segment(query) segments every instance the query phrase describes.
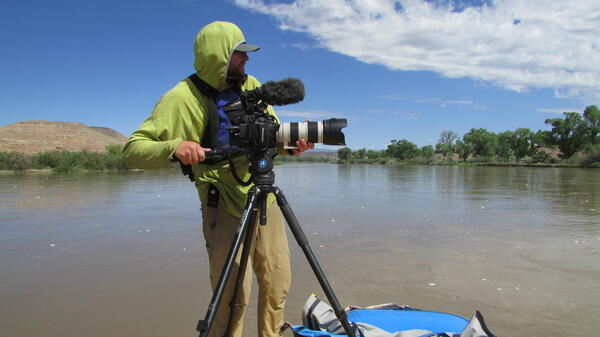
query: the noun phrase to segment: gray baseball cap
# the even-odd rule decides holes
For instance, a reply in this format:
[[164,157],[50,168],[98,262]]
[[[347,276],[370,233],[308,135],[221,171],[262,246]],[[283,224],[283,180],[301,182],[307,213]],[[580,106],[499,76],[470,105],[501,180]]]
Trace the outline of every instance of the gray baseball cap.
[[260,49],[260,47],[256,45],[249,44],[246,42],[241,42],[235,49],[235,51],[246,52],[252,52],[256,51]]

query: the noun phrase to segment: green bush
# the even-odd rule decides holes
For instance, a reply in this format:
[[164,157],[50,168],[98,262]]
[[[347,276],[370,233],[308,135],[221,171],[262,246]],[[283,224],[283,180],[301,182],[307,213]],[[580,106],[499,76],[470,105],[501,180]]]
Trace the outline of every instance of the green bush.
[[593,167],[600,167],[600,145],[599,145],[594,148],[591,148],[587,150],[589,151],[583,160],[583,164],[586,166]]
[[539,161],[538,161],[534,158],[529,156],[525,156],[521,158],[520,162],[530,164],[528,163],[541,162]]
[[25,170],[31,168],[31,159],[27,156],[22,153],[14,151],[6,152],[0,153],[0,170],[15,170],[20,171]]
[[122,154],[124,146],[120,145],[107,145],[106,148],[108,154],[122,157]]
[[105,164],[105,155],[103,154],[89,152],[85,150],[77,153],[77,163],[76,165],[88,170],[103,170],[105,167],[104,162]]
[[574,153],[569,157],[563,160],[564,163],[571,164],[581,164],[584,160],[582,156],[578,153]]
[[546,152],[541,150],[537,150],[533,155],[533,161],[539,163],[547,163],[551,162],[553,158]]
[[275,157],[275,162],[330,162],[336,162],[336,158],[324,157],[313,157],[309,155],[302,155],[298,157],[296,156],[289,156],[285,155],[283,156],[279,155]]
[[50,169],[56,172],[71,172],[78,169],[95,170],[127,170],[122,155],[122,146],[107,146],[107,152],[101,153],[86,151],[71,152],[67,151],[56,151],[39,153],[30,156],[17,152],[0,152],[0,170]]
[[122,155],[118,155],[108,154],[105,160],[104,164],[106,169],[115,170],[128,170],[128,168],[125,163],[122,157]]
[[54,151],[52,152],[45,152],[36,154],[31,157],[32,163],[33,168],[38,169],[44,169],[49,168],[54,169],[60,167],[75,167],[78,162],[78,152],[58,151]]
[[66,173],[73,172],[77,169],[75,167],[63,166],[58,166],[53,168],[52,167],[52,172],[59,173]]
[[37,169],[52,168],[59,166],[59,161],[58,152],[44,152],[32,156],[31,161],[32,159],[32,164],[33,168]]
[[385,165],[389,163],[388,162],[392,159],[391,158],[382,156],[382,157],[377,158],[376,161],[377,164],[381,164]]
[[419,156],[407,161],[408,163],[418,165],[427,165],[431,163],[432,163],[433,159],[432,157],[427,157]]

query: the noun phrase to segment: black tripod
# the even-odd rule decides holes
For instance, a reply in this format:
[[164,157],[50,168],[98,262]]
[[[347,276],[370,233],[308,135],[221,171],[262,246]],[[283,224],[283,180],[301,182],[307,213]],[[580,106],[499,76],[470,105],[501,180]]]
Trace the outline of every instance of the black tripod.
[[241,218],[240,223],[218,282],[204,319],[198,322],[197,329],[201,337],[207,337],[211,328],[221,301],[242,241],[244,242],[236,283],[236,287],[232,298],[230,320],[225,337],[231,337],[230,325],[238,290],[242,286],[256,224],[256,215],[260,209],[260,225],[266,225],[266,201],[269,193],[274,193],[279,207],[298,244],[304,253],[336,315],[348,337],[355,337],[345,313],[341,307],[314,254],[308,243],[308,241],[282,191],[273,185],[275,181],[275,175],[273,171],[273,157],[264,152],[260,152],[250,157],[252,171],[254,171],[252,180],[255,184],[248,193],[248,199]]

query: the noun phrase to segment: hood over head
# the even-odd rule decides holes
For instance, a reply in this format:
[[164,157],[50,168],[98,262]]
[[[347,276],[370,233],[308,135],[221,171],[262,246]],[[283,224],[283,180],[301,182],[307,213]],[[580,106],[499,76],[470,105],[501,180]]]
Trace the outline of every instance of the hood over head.
[[246,41],[240,29],[234,23],[220,21],[216,21],[205,26],[199,31],[194,44],[195,61],[194,66],[199,76],[206,82],[214,88],[220,91],[224,90],[230,86],[226,81],[226,77],[230,59],[235,49]]

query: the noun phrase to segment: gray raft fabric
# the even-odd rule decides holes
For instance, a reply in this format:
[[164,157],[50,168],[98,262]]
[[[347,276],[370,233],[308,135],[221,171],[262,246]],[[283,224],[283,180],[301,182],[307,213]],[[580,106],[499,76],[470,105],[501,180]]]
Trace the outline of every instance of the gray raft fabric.
[[[326,303],[311,295],[306,302],[303,308],[302,313],[303,326],[307,329],[325,331],[335,334],[346,335],[332,308]],[[355,336],[372,337],[418,337],[433,333],[432,331],[423,330],[417,329],[393,332],[389,332],[368,324],[360,322],[351,322]],[[459,334],[447,332],[443,334],[437,331],[435,336],[462,337],[496,337],[488,331],[486,326],[480,313],[476,311],[464,330]],[[401,306],[394,304],[384,304],[366,307],[366,309],[387,309],[406,310],[412,308],[405,306]],[[360,307],[350,307],[351,310]]]

